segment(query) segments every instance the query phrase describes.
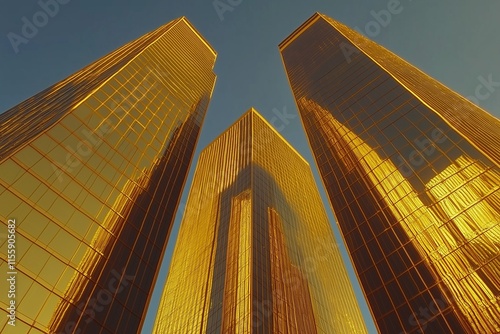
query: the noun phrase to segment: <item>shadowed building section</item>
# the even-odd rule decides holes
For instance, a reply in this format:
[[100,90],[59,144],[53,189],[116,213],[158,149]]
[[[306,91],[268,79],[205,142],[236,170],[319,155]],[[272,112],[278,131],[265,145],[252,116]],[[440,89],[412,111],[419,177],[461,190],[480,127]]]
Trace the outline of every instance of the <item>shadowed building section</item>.
[[[272,284],[273,297],[272,314],[281,315],[273,317],[273,328],[287,329],[287,323],[296,323],[296,333],[318,333],[314,316],[313,307],[307,277],[303,275],[299,267],[293,264],[288,254],[285,237],[283,229],[283,224],[277,211],[273,209],[269,209],[269,224],[270,256],[272,260],[271,270]],[[290,303],[293,307],[286,306],[286,301],[290,301]]]
[[308,163],[252,108],[202,152],[195,173],[154,327],[154,333],[367,333],[365,325],[318,192]]
[[285,68],[311,148],[341,231],[378,328],[383,333],[495,333],[500,331],[500,278],[500,155],[500,121],[390,52],[345,26],[321,14],[315,14],[279,45]]
[[[179,18],[111,53],[59,83],[0,115],[2,134],[2,160],[0,164],[0,192],[2,225],[13,217],[17,222],[16,246],[19,250],[16,299],[17,313],[16,332],[23,333],[33,328],[38,333],[110,333],[139,332],[142,326],[202,125],[215,83],[214,65],[217,54],[185,18]],[[8,302],[4,295],[0,301],[4,311]],[[0,328],[6,333],[6,322],[1,321]],[[6,261],[2,259],[0,266],[7,271]]]

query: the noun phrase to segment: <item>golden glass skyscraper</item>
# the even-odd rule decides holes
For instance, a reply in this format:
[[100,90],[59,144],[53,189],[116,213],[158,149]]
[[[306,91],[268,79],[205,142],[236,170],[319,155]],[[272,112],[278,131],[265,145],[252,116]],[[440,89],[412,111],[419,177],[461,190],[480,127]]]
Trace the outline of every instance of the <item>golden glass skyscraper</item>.
[[318,192],[309,165],[254,109],[251,109],[202,151],[195,173],[154,327],[155,333],[367,333],[365,325]]
[[[7,222],[15,222],[15,254],[11,269],[3,256],[0,263],[2,273],[15,271],[15,296],[11,298],[4,291],[0,295],[1,314],[0,333],[134,333],[140,330],[167,242],[200,131],[216,79],[213,69],[217,53],[183,16],[122,47],[0,115],[0,153],[0,215],[3,232],[7,230]],[[13,300],[15,305],[15,327],[11,327],[5,313]],[[2,250],[7,248],[5,237],[1,242]]]
[[379,330],[384,333],[499,333],[500,327],[500,121],[387,50],[337,21],[316,13],[279,45],[286,71],[310,145],[350,255]]

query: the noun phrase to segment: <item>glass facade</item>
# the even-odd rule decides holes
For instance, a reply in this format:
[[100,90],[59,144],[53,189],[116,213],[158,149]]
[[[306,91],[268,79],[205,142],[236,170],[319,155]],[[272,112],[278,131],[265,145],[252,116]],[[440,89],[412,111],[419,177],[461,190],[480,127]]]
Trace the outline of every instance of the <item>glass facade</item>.
[[500,121],[387,50],[340,23],[317,13],[280,44],[283,62],[309,142],[338,223],[379,331],[385,333],[500,333]]
[[195,173],[154,327],[155,333],[367,333],[365,325],[318,192],[309,165],[255,110],[251,109],[212,143],[202,151]]
[[[140,330],[157,275],[200,131],[216,79],[213,68],[217,54],[188,21],[183,16],[122,47],[0,115],[0,204],[2,231],[7,231],[7,222],[15,220],[16,328],[7,324],[6,309],[10,302],[6,293],[0,293],[1,333],[134,333]],[[0,267],[3,274],[10,271],[6,259],[2,257]],[[6,250],[7,240],[3,238],[0,247]]]

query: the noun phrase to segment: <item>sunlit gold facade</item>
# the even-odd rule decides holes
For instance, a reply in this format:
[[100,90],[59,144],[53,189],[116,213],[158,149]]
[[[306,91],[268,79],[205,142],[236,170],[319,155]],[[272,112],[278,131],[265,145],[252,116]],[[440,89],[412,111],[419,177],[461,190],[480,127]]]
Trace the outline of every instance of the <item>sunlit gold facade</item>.
[[252,108],[202,152],[195,173],[154,327],[154,333],[350,333],[367,333],[365,325],[311,172],[309,164]]
[[377,326],[381,333],[500,333],[500,121],[387,50],[340,23],[320,14],[315,14],[279,45],[286,71],[308,139],[337,220]]
[[[5,291],[0,292],[0,333],[137,333],[142,325],[202,124],[215,83],[214,65],[217,54],[184,17],[175,20],[122,47],[0,115],[0,211],[2,235],[7,232],[7,220],[16,219],[15,247],[16,251],[16,327],[7,324],[6,309],[10,302]],[[3,256],[0,262],[1,273],[10,272]],[[6,239],[1,239],[2,252],[6,249]]]

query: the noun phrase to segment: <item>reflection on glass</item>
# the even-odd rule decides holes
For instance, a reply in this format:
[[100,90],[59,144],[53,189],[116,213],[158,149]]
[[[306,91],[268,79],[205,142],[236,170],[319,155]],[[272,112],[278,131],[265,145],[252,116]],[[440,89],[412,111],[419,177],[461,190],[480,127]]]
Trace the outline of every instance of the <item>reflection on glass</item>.
[[311,172],[308,163],[254,110],[252,109],[202,151],[196,170],[154,327],[154,333],[337,333],[367,333],[365,326]]
[[500,331],[500,278],[500,195],[499,144],[500,126],[499,121],[391,53],[341,24],[321,14],[316,14],[280,45],[283,60],[309,141],[338,222],[380,332],[492,333]]
[[[43,333],[120,333],[140,331],[200,131],[215,82],[213,70],[216,53],[185,18],[179,18],[126,45],[1,115],[0,128],[5,135],[0,143],[0,193],[2,225],[12,218],[17,220],[17,316],[16,330],[33,328],[32,332]],[[10,301],[2,294],[0,304],[4,313]],[[0,323],[0,332],[6,331],[7,316]],[[7,262],[2,258],[0,264],[4,270]]]

